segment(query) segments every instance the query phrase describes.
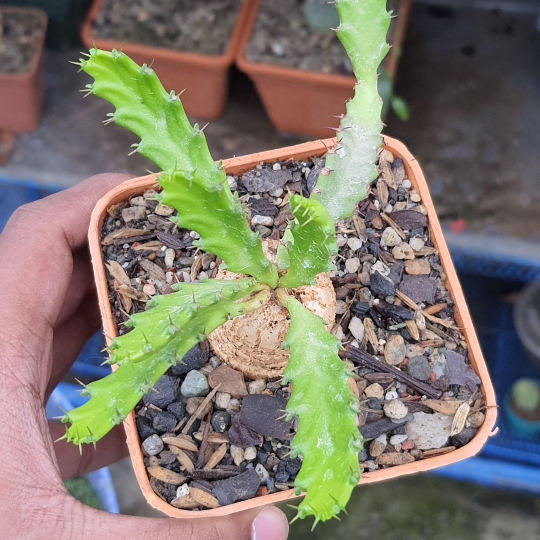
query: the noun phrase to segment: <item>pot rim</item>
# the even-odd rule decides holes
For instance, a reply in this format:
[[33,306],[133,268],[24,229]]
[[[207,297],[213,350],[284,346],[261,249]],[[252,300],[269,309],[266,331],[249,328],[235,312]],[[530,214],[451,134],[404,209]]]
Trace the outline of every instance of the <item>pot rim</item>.
[[34,13],[38,18],[41,29],[41,33],[34,41],[34,52],[28,70],[20,73],[9,74],[0,72],[0,83],[7,80],[12,81],[23,81],[33,78],[39,67],[40,61],[43,51],[48,21],[48,16],[43,10],[31,7],[7,6],[0,6],[0,11],[5,13],[10,12],[20,12],[24,14]]
[[[497,411],[494,391],[462,290],[439,224],[424,176],[417,161],[410,153],[403,143],[384,135],[382,145],[403,161],[407,177],[421,197],[428,214],[428,225],[431,239],[437,250],[446,275],[445,285],[455,304],[455,317],[468,345],[469,358],[471,365],[481,380],[481,385],[486,405],[484,422],[470,442],[454,451],[441,455],[363,474],[359,484],[366,484],[433,469],[460,461],[478,453],[492,433],[496,421]],[[89,243],[99,303],[104,325],[104,332],[108,345],[116,334],[114,321],[110,307],[100,238],[102,223],[109,207],[131,195],[156,186],[155,176],[150,175],[126,181],[115,188],[99,200],[92,214],[89,231]],[[222,516],[265,505],[296,499],[293,489],[254,498],[215,509],[193,512],[174,508],[156,495],[151,488],[144,464],[139,438],[135,424],[135,415],[133,410],[124,423],[130,455],[137,480],[149,504],[170,517],[185,518],[201,518]],[[229,174],[240,174],[255,167],[259,163],[290,159],[301,160],[324,154],[334,143],[335,139],[326,139],[254,154],[223,160],[223,165]]]
[[92,37],[92,25],[100,10],[104,0],[95,0],[83,24],[81,31],[81,40],[88,49],[94,46],[104,50],[116,49],[125,52],[129,55],[141,55],[145,54],[155,59],[176,62],[181,62],[193,65],[202,65],[209,68],[225,68],[232,65],[241,41],[243,28],[247,21],[251,7],[251,0],[243,0],[229,41],[223,54],[211,56],[190,52],[178,51],[163,47],[149,46],[140,43],[124,42],[111,39],[101,39]]

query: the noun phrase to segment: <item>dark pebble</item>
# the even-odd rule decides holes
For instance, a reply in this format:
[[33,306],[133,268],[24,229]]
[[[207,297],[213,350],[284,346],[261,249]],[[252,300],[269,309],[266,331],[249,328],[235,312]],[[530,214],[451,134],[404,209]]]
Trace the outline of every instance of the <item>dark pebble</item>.
[[415,210],[401,210],[390,213],[389,216],[395,223],[405,230],[409,230],[417,228],[424,228],[427,224],[427,220],[426,216]]
[[288,481],[290,477],[289,473],[288,473],[284,470],[282,471],[277,471],[274,476],[274,480],[279,483],[283,483]]
[[231,417],[229,413],[225,411],[217,411],[213,413],[211,420],[211,425],[215,432],[222,433],[226,431],[230,427],[231,423]]
[[302,463],[297,459],[288,459],[290,460],[286,460],[286,471],[292,476],[296,475],[299,471],[301,467]]
[[465,428],[458,434],[451,437],[451,444],[454,446],[459,447],[463,446],[472,440],[476,434],[477,428],[468,427],[470,428]]
[[365,448],[361,450],[359,454],[359,462],[364,462],[369,458],[369,454],[367,450]]
[[421,381],[425,381],[429,380],[431,370],[428,359],[424,356],[417,356],[410,359],[406,367],[407,373],[411,376]]
[[[288,182],[292,180],[292,173],[286,169],[282,169],[275,171],[271,168],[265,167],[261,169],[256,169],[243,174],[240,180],[248,191],[255,192],[266,192],[273,191],[284,186]],[[258,172],[260,176],[256,176]]]
[[369,398],[366,402],[368,408],[375,410],[382,410],[385,400],[383,399],[373,398]]
[[393,435],[402,435],[406,434],[406,432],[404,424],[402,424],[397,427],[390,433]]
[[425,276],[411,276],[405,275],[398,289],[407,296],[414,302],[418,304],[425,302],[432,304],[434,303],[437,286],[436,279]]
[[393,296],[395,293],[395,285],[384,277],[376,270],[370,277],[370,288],[373,294],[383,298],[389,296]]
[[175,463],[177,458],[176,455],[172,451],[168,450],[163,450],[159,455],[159,461],[161,466],[170,465],[174,464]]
[[264,197],[258,199],[250,197],[247,204],[251,210],[252,215],[260,215],[275,218],[278,212],[278,208]]
[[158,381],[154,387],[155,388],[143,397],[143,403],[147,406],[151,404],[161,409],[165,409],[169,404],[176,400],[178,387],[178,381],[176,377],[172,377],[168,375],[163,375]]
[[271,492],[275,487],[275,482],[274,478],[270,476],[270,477],[267,478],[266,483],[267,489]]
[[401,281],[404,267],[404,263],[402,261],[398,261],[390,267],[390,272],[388,276],[397,287]]
[[179,363],[171,368],[171,373],[177,377],[185,374],[192,370],[196,370],[201,368],[205,364],[207,359],[205,355],[198,345],[197,345],[186,353],[182,359],[182,363]]
[[371,423],[368,423],[358,429],[365,440],[373,439],[383,434],[393,430],[396,426],[389,418],[384,418]]
[[178,422],[176,418],[172,413],[168,412],[163,412],[157,414],[154,418],[152,423],[152,427],[159,433],[169,432],[173,432]]
[[283,418],[286,402],[284,399],[258,394],[250,394],[243,397],[242,407],[240,413],[240,417],[243,423],[249,428],[260,435],[283,439],[288,436],[292,427],[292,422],[288,422]]
[[407,320],[411,320],[414,318],[414,314],[407,308],[390,304],[383,300],[381,300],[376,304],[374,306],[376,311],[385,318],[390,318],[399,323]]
[[185,416],[186,414],[185,407],[182,403],[178,402],[173,402],[167,406],[167,411],[171,413],[175,416],[178,421],[182,420]]
[[351,312],[355,315],[361,318],[365,316],[369,309],[369,303],[365,302],[354,301],[351,306]]
[[412,339],[412,337],[409,331],[405,328],[403,329],[401,329],[400,334],[406,341],[411,341]]
[[136,424],[139,435],[142,440],[146,439],[152,435],[156,434],[156,430],[154,430],[152,426],[152,422],[149,418],[145,417],[137,416],[136,419]]
[[218,500],[221,506],[225,506],[235,502],[249,499],[254,497],[260,485],[260,481],[259,477],[255,471],[251,469],[237,476],[217,482],[213,489],[213,494]]
[[256,446],[260,444],[260,437],[253,431],[237,416],[232,421],[232,425],[228,432],[230,443],[241,448],[246,448],[250,446]]
[[324,159],[321,159],[315,164],[308,174],[307,179],[307,187],[308,195],[311,193],[316,183],[321,170],[324,165]]
[[258,452],[257,455],[257,460],[260,464],[264,465],[266,462],[268,458],[268,454],[265,452]]

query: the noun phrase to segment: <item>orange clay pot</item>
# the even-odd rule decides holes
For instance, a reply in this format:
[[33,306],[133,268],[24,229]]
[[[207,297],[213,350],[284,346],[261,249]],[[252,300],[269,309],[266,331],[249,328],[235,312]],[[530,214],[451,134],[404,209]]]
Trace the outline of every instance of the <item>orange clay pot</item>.
[[47,23],[47,15],[39,9],[0,6],[3,13],[12,13],[17,12],[27,15],[33,14],[37,16],[41,27],[41,31],[34,44],[34,54],[27,72],[11,74],[2,73],[0,65],[0,128],[17,133],[24,133],[33,131],[38,126],[42,107],[44,91],[44,53],[43,49]]
[[95,0],[82,28],[81,37],[83,44],[88,48],[96,47],[105,50],[120,49],[139,64],[145,63],[152,66],[166,90],[178,92],[185,90],[182,96],[182,103],[188,115],[206,119],[216,119],[222,112],[227,98],[229,69],[233,62],[240,44],[241,35],[251,8],[251,0],[244,0],[239,12],[238,18],[229,43],[224,53],[219,56],[208,56],[125,42],[95,38],[92,34],[92,23],[98,15],[104,0]]
[[[250,40],[258,12],[260,0],[254,0],[254,5],[249,15],[236,59],[237,66],[251,78],[273,124],[276,130],[316,137],[332,137],[339,123],[339,115],[345,113],[345,104],[353,95],[353,90],[356,80],[351,76],[319,73],[284,67],[250,62],[245,57],[245,50]],[[397,25],[393,38],[392,47],[383,64],[389,77],[393,78],[396,71],[401,46],[404,36],[412,0],[401,0]]]
[[[466,340],[471,365],[481,380],[481,387],[486,405],[484,422],[473,439],[461,448],[446,454],[385,469],[364,473],[359,484],[365,484],[389,479],[404,475],[425,471],[457,462],[477,454],[489,437],[496,421],[496,407],[494,391],[465,300],[422,172],[417,162],[401,142],[384,136],[384,147],[403,160],[407,177],[421,197],[428,214],[429,235],[439,255],[446,277],[445,284],[455,304],[455,319]],[[127,181],[114,189],[99,201],[92,215],[89,233],[89,241],[105,335],[109,342],[116,336],[116,328],[109,302],[106,278],[100,241],[102,225],[110,206],[126,200],[134,194],[139,194],[157,185],[154,176],[147,176]],[[289,502],[295,497],[292,489],[255,498],[215,509],[194,512],[174,508],[158,497],[151,489],[143,461],[143,456],[135,423],[135,416],[133,411],[124,422],[129,450],[137,479],[148,502],[155,508],[172,517],[185,518],[202,518],[214,516],[222,516],[252,508],[285,501]],[[228,174],[237,175],[252,169],[261,162],[274,162],[278,160],[302,160],[315,156],[322,156],[334,143],[333,138],[226,160],[222,162]]]

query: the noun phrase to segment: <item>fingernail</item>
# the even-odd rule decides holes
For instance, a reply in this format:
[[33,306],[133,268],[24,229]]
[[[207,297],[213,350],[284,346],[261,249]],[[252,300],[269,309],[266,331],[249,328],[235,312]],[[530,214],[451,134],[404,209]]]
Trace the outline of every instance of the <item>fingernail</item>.
[[270,506],[262,510],[253,521],[251,529],[251,540],[286,540],[288,536],[289,528],[286,516],[281,511],[274,507]]

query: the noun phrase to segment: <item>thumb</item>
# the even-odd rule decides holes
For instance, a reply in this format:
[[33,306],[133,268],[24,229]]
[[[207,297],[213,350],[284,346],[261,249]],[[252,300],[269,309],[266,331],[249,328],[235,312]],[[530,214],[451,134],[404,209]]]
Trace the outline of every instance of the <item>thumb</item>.
[[[80,540],[102,540],[114,538],[118,540],[146,540],[150,538],[154,540],[170,540],[174,539],[193,540],[286,540],[288,536],[289,526],[284,513],[271,505],[260,509],[247,511],[219,518],[184,519],[166,518],[162,519],[134,517],[114,515],[91,509],[77,502],[80,522],[84,527],[79,529],[82,534],[78,534]],[[69,527],[73,531],[73,520]]]

